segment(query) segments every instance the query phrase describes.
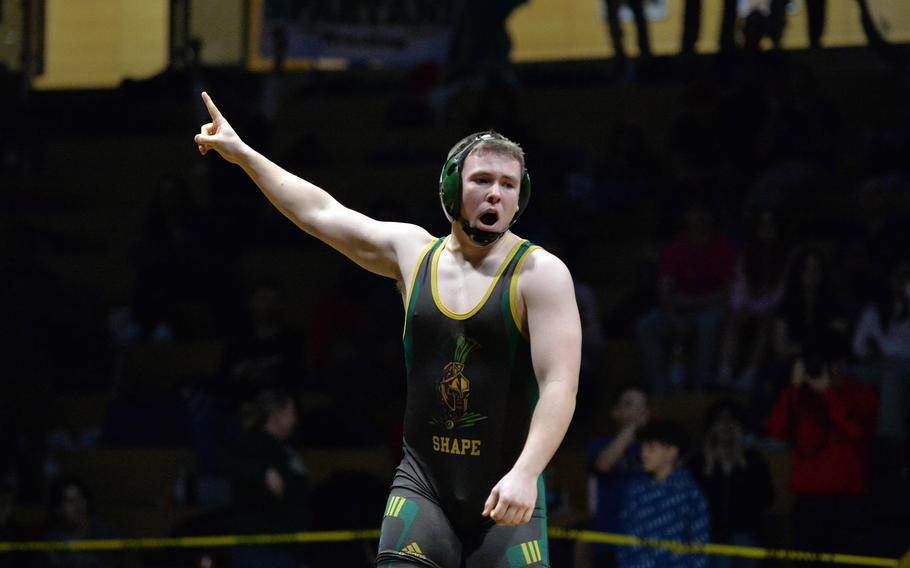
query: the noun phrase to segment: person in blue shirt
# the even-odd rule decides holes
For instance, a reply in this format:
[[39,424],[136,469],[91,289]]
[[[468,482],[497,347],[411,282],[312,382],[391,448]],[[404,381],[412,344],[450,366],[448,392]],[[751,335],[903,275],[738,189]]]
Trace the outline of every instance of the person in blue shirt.
[[[641,444],[641,456],[644,473],[637,476],[627,484],[625,499],[620,514],[620,525],[623,533],[647,539],[667,540],[697,544],[706,544],[710,537],[710,520],[706,500],[696,483],[682,464],[686,448],[686,440],[682,426],[668,421],[653,421],[639,431],[638,439]],[[708,558],[702,554],[677,554],[667,550],[651,547],[633,547],[623,546],[617,552],[618,567],[626,568],[708,568]]]

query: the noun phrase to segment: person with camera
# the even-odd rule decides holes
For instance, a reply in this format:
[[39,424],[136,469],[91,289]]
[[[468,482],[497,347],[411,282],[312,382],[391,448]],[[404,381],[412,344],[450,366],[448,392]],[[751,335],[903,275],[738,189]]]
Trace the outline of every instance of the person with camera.
[[870,444],[875,432],[878,413],[878,395],[874,389],[859,382],[847,373],[849,348],[846,338],[839,335],[821,341],[818,347],[811,348],[793,363],[791,382],[779,396],[768,418],[768,433],[787,443],[792,453],[791,470],[791,489],[795,497],[792,516],[797,545],[808,550],[849,552],[845,550],[856,537],[857,520],[862,512],[863,498],[868,491],[868,463]]

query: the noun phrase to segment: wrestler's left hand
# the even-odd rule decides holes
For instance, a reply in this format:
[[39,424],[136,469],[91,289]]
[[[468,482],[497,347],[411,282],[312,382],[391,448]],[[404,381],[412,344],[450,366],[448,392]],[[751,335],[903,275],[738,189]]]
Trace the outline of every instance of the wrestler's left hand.
[[513,469],[502,478],[493,488],[486,502],[482,515],[489,517],[499,525],[519,525],[529,522],[533,513],[537,499],[537,476]]

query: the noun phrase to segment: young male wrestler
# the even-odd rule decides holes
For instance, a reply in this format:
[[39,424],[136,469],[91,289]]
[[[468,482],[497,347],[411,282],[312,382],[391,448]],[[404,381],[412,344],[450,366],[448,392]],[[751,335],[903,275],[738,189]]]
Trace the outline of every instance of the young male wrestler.
[[541,474],[563,438],[574,410],[580,358],[581,331],[570,272],[558,258],[516,236],[509,228],[528,204],[531,186],[520,147],[494,131],[470,135],[452,147],[440,177],[440,200],[451,222],[451,234],[438,239],[416,225],[377,221],[342,205],[322,189],[282,169],[244,143],[205,92],[203,96],[212,119],[194,139],[202,155],[213,149],[228,161],[239,165],[279,210],[306,232],[320,239],[367,270],[399,281],[405,308],[404,348],[407,371],[407,399],[404,434],[405,456],[395,475],[384,515],[376,565],[487,568],[533,565],[548,566],[545,507]]

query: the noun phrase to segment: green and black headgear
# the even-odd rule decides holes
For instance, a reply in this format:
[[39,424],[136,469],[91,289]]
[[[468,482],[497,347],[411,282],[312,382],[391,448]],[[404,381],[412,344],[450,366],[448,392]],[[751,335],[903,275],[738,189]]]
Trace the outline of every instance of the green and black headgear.
[[[496,141],[502,141],[511,144],[515,144],[503,135],[491,130],[475,133],[465,138],[453,147],[441,172],[439,182],[439,192],[440,200],[444,213],[451,223],[459,219],[462,202],[462,183],[461,174],[464,162],[471,153],[487,142]],[[517,220],[526,208],[530,197],[530,178],[522,158],[521,162],[522,170],[518,204],[518,210],[510,223],[509,228]],[[465,231],[477,244],[486,245],[493,243],[506,232],[496,233],[476,229],[463,222],[461,223]]]

